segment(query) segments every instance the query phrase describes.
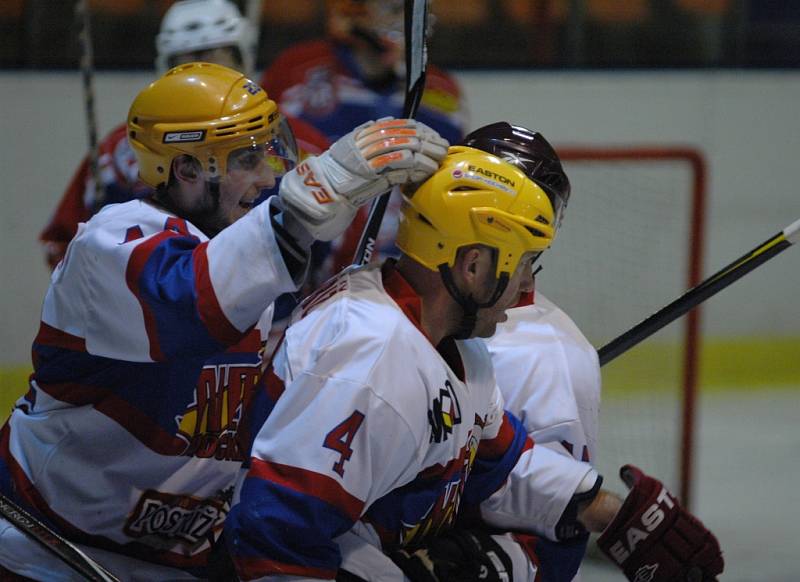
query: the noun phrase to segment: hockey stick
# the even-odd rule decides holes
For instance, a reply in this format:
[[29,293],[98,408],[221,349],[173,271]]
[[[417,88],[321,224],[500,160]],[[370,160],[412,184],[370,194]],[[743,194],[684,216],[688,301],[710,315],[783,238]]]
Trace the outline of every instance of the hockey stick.
[[[427,59],[426,35],[427,21],[427,0],[405,0],[404,29],[406,73],[405,99],[403,111],[403,117],[410,118],[415,116],[424,91]],[[352,264],[361,265],[368,264],[376,247],[376,243],[383,217],[391,195],[390,191],[375,199],[371,206],[366,225],[359,241]]]
[[74,545],[0,493],[0,515],[18,529],[56,555],[74,570],[92,582],[119,582],[119,579],[112,574]]
[[75,15],[78,31],[78,39],[80,47],[80,64],[89,147],[88,155],[89,161],[90,178],[94,191],[94,206],[92,210],[96,211],[103,206],[105,195],[99,173],[98,154],[97,122],[94,101],[94,85],[93,80],[94,66],[90,20],[89,0],[77,0],[75,7]]
[[678,298],[598,350],[600,365],[603,366],[701,303],[800,240],[800,220],[797,220],[763,243],[683,294]]
[[[246,0],[245,15],[253,31],[253,49],[255,57],[255,61],[257,61],[261,28],[262,0]],[[255,74],[254,71],[248,71],[247,74]],[[256,66],[254,61],[254,67]]]

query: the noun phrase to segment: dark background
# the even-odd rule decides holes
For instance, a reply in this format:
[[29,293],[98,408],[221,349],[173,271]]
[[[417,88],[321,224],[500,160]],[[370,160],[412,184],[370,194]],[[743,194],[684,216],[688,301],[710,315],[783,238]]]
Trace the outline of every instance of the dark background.
[[[800,2],[789,0],[432,0],[432,11],[437,18],[429,50],[432,62],[451,68],[531,69],[676,68],[796,68],[800,63]],[[0,0],[0,69],[76,69],[78,54],[73,0]],[[99,69],[150,69],[155,58],[154,41],[160,19],[171,0],[90,0],[95,66]],[[324,0],[263,0],[258,67],[265,67],[286,45],[324,34]]]

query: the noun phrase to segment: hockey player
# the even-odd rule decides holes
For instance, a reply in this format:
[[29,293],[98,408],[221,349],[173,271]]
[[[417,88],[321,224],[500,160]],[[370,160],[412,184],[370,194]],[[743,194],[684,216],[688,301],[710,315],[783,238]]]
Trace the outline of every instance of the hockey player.
[[[507,311],[508,319],[498,325],[496,334],[486,340],[492,359],[498,384],[507,408],[520,418],[525,430],[538,446],[545,446],[581,461],[593,461],[596,457],[601,380],[597,352],[570,318],[551,301],[538,292],[531,292],[514,308]],[[629,467],[625,472],[626,483],[634,487],[614,522],[597,523],[597,530],[605,530],[598,542],[600,547],[632,579],[659,581],[686,580],[694,568],[699,581],[721,572],[723,565],[716,539],[672,498],[659,509],[665,513],[659,524],[647,514],[663,488],[662,483]],[[584,554],[588,533],[582,532],[561,544],[539,537],[516,534],[517,547],[507,545],[505,550],[493,546],[484,533],[474,529],[456,532],[426,548],[424,561],[413,555],[399,556],[406,569],[414,567],[417,581],[433,581],[436,573],[440,579],[460,579],[492,562],[476,558],[475,544],[489,545],[495,552],[524,553],[538,564],[538,574],[543,582],[569,582]],[[464,140],[463,144],[492,153],[520,168],[548,194],[556,209],[556,224],[560,225],[570,194],[570,183],[555,151],[541,134],[502,121],[473,130]],[[643,536],[632,544],[625,537],[630,526],[639,527]],[[621,502],[609,494],[608,500],[621,507]],[[430,572],[425,570],[423,563],[431,564]],[[651,528],[641,526],[643,518]]]
[[[206,62],[177,66],[141,92],[131,104],[127,134],[137,157],[140,178],[155,191],[153,197],[108,206],[81,227],[53,275],[43,306],[41,326],[33,346],[34,371],[27,391],[0,432],[0,490],[81,547],[125,580],[173,580],[203,577],[210,545],[221,530],[243,455],[235,436],[242,423],[242,404],[250,398],[261,368],[258,321],[277,294],[296,289],[306,272],[308,249],[313,239],[333,239],[355,215],[356,207],[395,184],[424,180],[445,156],[447,143],[431,130],[412,120],[387,120],[358,127],[318,157],[311,157],[283,176],[278,197],[252,207],[259,194],[294,164],[296,152],[292,136],[273,102],[259,86],[234,70]],[[7,569],[38,580],[70,580],[68,567],[6,522],[0,520],[0,564]]]
[[[175,65],[195,61],[216,63],[241,71],[249,77],[253,72],[255,63],[255,37],[252,24],[242,16],[236,5],[228,0],[179,0],[169,8],[162,19],[156,41],[156,70],[159,76]],[[51,269],[63,258],[67,245],[77,231],[79,223],[87,220],[105,204],[123,202],[149,195],[151,189],[138,178],[137,162],[126,136],[126,123],[121,123],[98,144],[98,156],[100,192],[96,192],[96,185],[91,175],[88,157],[83,159],[70,182],[49,222],[39,236],[44,246],[46,259]],[[329,140],[307,123],[296,119],[289,119],[301,156],[319,154],[330,145]]]
[[[324,39],[300,43],[284,50],[264,73],[261,83],[288,116],[306,121],[333,140],[365,121],[386,115],[401,116],[404,102],[403,85],[405,75],[403,21],[404,0],[326,0],[327,35]],[[464,96],[455,77],[430,63],[427,68],[425,89],[416,118],[427,124],[453,144],[465,135],[468,115]],[[313,283],[318,285],[351,263],[367,218],[367,208],[357,215],[352,228],[326,248],[320,245],[314,258]],[[395,194],[391,198],[376,244],[384,254],[396,254],[394,243],[402,198]]]
[[[340,567],[363,579],[402,579],[402,572],[383,553],[402,547],[410,551],[446,532],[454,523],[461,506],[479,508],[484,519],[499,528],[536,531],[554,539],[583,521],[589,524],[610,519],[598,475],[590,466],[532,443],[518,419],[503,411],[503,400],[495,384],[490,357],[480,337],[490,337],[522,293],[532,289],[531,264],[550,243],[554,232],[554,210],[545,192],[517,168],[477,149],[454,147],[438,172],[407,199],[396,243],[403,253],[397,262],[344,271],[302,304],[262,381],[264,387],[254,405],[268,415],[253,444],[249,472],[226,524],[226,541],[242,580],[278,574],[332,580]],[[536,567],[521,554],[521,563],[501,562],[491,572],[514,573],[514,580],[533,579]]]
[[[403,108],[404,51],[403,40],[403,20],[404,2],[400,0],[327,0],[327,38],[301,43],[284,50],[264,73],[261,83],[286,114],[307,121],[331,139],[336,139],[360,123],[387,115],[400,116]],[[466,111],[462,93],[455,79],[437,66],[428,65],[425,90],[417,117],[451,142],[459,141],[465,133]]]

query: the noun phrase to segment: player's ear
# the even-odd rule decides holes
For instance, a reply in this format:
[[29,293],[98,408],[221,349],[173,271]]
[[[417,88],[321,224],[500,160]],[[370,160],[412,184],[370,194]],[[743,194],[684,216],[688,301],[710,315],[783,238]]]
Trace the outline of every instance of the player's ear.
[[178,181],[194,183],[200,178],[199,167],[196,160],[190,156],[183,155],[175,158],[172,163],[172,170],[173,174]]
[[465,286],[464,291],[473,292],[480,289],[487,270],[491,265],[491,253],[488,249],[484,248],[479,245],[472,245],[459,250],[455,266],[455,270],[458,274],[458,278],[462,280]]

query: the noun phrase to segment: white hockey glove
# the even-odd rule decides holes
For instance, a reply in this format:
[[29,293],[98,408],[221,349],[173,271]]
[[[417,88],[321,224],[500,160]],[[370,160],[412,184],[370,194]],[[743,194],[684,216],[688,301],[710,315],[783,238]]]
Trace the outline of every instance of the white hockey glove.
[[317,240],[331,240],[343,232],[355,216],[357,208],[396,185],[422,182],[435,172],[447,152],[448,142],[423,123],[410,119],[385,119],[365,123],[337,141],[320,156],[308,158],[281,180],[279,195],[287,212]]

